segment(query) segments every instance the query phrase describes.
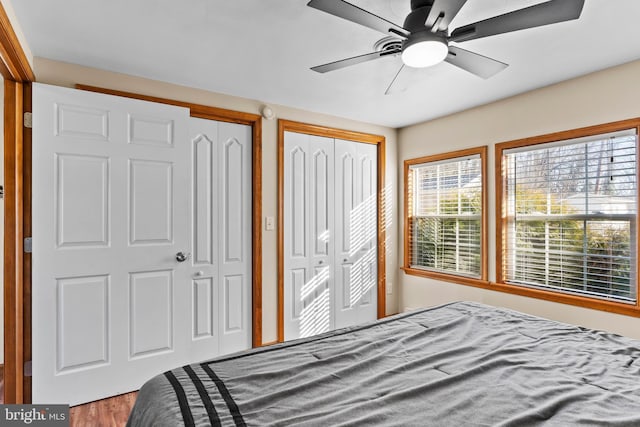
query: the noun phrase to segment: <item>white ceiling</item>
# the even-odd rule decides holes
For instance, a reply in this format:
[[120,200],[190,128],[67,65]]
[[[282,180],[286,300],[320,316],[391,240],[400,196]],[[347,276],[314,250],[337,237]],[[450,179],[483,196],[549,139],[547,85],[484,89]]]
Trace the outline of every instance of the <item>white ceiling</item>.
[[[510,64],[509,68],[487,81],[445,63],[410,73],[402,86],[407,90],[384,96],[384,91],[401,65],[400,57],[390,57],[325,74],[314,73],[309,67],[373,51],[373,44],[385,35],[306,6],[307,0],[16,0],[13,6],[30,48],[34,55],[208,90],[393,127],[401,127],[434,118],[640,58],[640,0],[587,0],[580,20],[465,42],[459,46]],[[538,3],[543,0],[469,0],[449,29]],[[409,9],[409,0],[351,0],[357,5],[401,25]]]

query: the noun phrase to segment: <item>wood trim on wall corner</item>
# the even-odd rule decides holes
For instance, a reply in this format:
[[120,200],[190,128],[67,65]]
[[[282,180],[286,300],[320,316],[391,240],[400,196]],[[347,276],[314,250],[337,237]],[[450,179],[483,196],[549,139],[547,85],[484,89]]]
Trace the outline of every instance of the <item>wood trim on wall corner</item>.
[[278,119],[277,161],[277,198],[278,202],[277,269],[277,334],[278,342],[284,342],[284,135],[286,131],[346,140],[377,145],[378,160],[377,164],[378,188],[377,195],[378,219],[378,237],[377,241],[378,261],[377,316],[381,318],[386,316],[386,214],[387,192],[385,186],[385,179],[386,161],[385,157],[386,141],[384,136],[340,129],[286,120]]
[[252,127],[252,283],[252,347],[262,347],[262,214],[262,119],[260,115],[181,101],[146,95],[80,84],[75,84],[76,89],[105,94],[189,108],[191,117],[248,125]]
[[5,80],[12,80],[20,83],[25,82],[29,83],[35,81],[35,76],[28,59],[22,47],[12,26],[9,18],[3,5],[0,2],[0,57],[2,60],[2,65],[0,68],[0,72],[3,76]]

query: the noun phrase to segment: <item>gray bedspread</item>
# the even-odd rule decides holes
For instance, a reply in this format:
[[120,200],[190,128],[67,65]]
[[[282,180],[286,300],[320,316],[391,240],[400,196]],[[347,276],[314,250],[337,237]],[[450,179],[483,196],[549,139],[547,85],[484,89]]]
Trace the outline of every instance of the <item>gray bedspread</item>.
[[393,425],[398,426],[524,426],[539,425],[640,426],[640,342],[612,334],[559,323],[508,310],[467,302],[460,302],[395,316],[362,326],[339,330],[314,337],[256,349],[173,370],[152,379],[142,387],[129,420],[129,426],[230,425],[266,426],[270,425],[341,426]]

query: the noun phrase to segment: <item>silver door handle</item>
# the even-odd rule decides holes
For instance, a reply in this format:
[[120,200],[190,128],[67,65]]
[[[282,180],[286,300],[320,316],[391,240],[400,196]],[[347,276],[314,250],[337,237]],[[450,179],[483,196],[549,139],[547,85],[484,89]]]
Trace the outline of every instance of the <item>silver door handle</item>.
[[177,262],[183,262],[187,260],[190,254],[189,253],[185,254],[184,252],[177,252],[175,258]]

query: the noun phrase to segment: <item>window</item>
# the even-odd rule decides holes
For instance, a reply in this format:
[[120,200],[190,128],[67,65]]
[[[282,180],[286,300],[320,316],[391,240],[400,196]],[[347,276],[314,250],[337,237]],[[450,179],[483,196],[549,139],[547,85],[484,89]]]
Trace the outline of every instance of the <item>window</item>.
[[638,123],[621,122],[614,124],[496,145],[497,170],[503,175],[498,178],[498,206],[502,206],[502,214],[499,218],[497,246],[498,256],[497,281],[504,284],[563,295],[562,302],[572,302],[568,298],[614,303],[620,305],[637,306],[637,187]]
[[485,200],[484,187],[486,172],[486,147],[405,161],[406,216],[405,257],[405,269],[407,273],[452,280],[462,283],[471,281],[486,280],[486,238],[484,238],[485,220]]

